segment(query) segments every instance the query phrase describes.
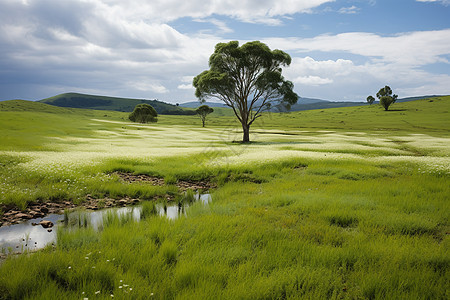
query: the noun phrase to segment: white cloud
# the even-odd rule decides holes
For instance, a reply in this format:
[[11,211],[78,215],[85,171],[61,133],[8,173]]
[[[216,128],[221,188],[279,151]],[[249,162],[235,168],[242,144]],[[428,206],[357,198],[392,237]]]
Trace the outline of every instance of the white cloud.
[[168,89],[162,85],[158,83],[153,83],[145,81],[140,81],[142,82],[129,82],[129,85],[141,91],[148,92],[152,92],[156,93],[163,94],[168,92]]
[[[208,67],[208,60],[217,42],[225,42],[219,35],[232,32],[229,24],[234,20],[271,25],[280,25],[288,18],[298,13],[308,13],[320,5],[334,0],[293,1],[245,0],[210,1],[146,0],[127,1],[123,0],[33,0],[21,1],[5,0],[0,2],[0,42],[2,46],[0,58],[0,77],[1,91],[6,87],[18,91],[23,90],[74,91],[94,91],[98,94],[152,98],[152,93],[163,94],[171,98],[166,101],[188,101],[194,98],[192,78]],[[387,36],[363,32],[351,32],[332,35],[322,35],[311,38],[268,38],[264,40],[271,48],[278,48],[290,53],[293,58],[292,66],[284,71],[287,78],[295,82],[300,95],[320,97],[331,99],[341,98],[358,99],[374,86],[389,84],[400,87],[401,92],[410,95],[423,91],[448,92],[449,75],[430,74],[420,68],[434,63],[447,64],[450,53],[450,29],[430,31],[416,31]],[[170,22],[185,17],[212,24],[218,29],[207,33],[183,34],[172,27]],[[332,54],[333,60],[315,57],[313,53]],[[357,7],[345,7],[341,12],[357,12]],[[440,1],[443,5],[449,1]],[[15,83],[12,78],[19,78]]]
[[303,39],[299,38],[279,39],[266,39],[268,43],[286,51],[290,51],[307,52],[311,51],[334,52],[344,52],[367,57],[375,61],[413,66],[420,66],[433,63],[446,61],[444,56],[450,54],[450,29],[430,31],[419,31],[400,34],[393,36],[382,36],[371,33],[359,32],[352,32],[333,35],[323,35],[312,38]]
[[221,33],[229,33],[233,32],[233,30],[227,26],[228,25],[224,22],[214,18],[208,18],[204,19],[196,18],[198,19],[194,19],[194,21],[202,23],[210,23],[214,25],[218,28]]
[[324,3],[336,1],[334,0],[280,0],[276,1],[246,0],[207,1],[199,0],[184,1],[174,0],[151,0],[153,1],[141,0],[128,1],[122,0],[85,0],[95,6],[97,10],[102,12],[103,16],[113,20],[118,18],[147,20],[149,22],[161,23],[168,22],[184,17],[199,18],[205,18],[215,14],[226,16],[246,22],[259,23],[270,23],[268,24],[280,23],[280,18],[286,15],[292,15],[298,13],[307,13]]
[[415,0],[418,2],[437,2],[442,4],[446,6],[450,5],[450,0]]
[[332,80],[328,78],[322,78],[317,76],[309,75],[307,76],[301,76],[297,77],[292,81],[295,83],[299,83],[305,85],[309,85],[316,86],[328,84],[333,83],[333,80]]
[[353,5],[354,6],[348,7],[343,7],[337,11],[341,14],[355,14],[359,12],[360,10],[361,9],[357,7]]
[[177,88],[183,90],[194,90],[194,88],[192,84],[181,84],[180,86],[179,84]]
[[[277,48],[285,50],[293,56],[292,65],[285,70],[285,76],[294,82],[300,94],[308,96],[336,99],[336,91],[340,91],[340,98],[354,100],[361,99],[369,91],[388,84],[392,87],[402,87],[397,91],[401,97],[424,94],[449,93],[450,76],[446,74],[433,74],[420,68],[434,63],[449,64],[448,57],[450,53],[450,28],[445,30],[412,32],[386,37],[369,33],[347,33],[335,35],[326,35],[305,39],[298,38],[280,39],[269,39],[265,41],[271,48]],[[327,52],[350,57],[354,56],[354,61],[350,59],[324,60],[317,60],[310,56],[302,57],[302,53],[327,53]],[[327,89],[323,89],[323,85],[327,85]]]

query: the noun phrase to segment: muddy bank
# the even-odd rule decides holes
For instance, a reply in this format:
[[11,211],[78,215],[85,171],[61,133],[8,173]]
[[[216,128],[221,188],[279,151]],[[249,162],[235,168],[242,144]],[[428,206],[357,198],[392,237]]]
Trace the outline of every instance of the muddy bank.
[[[142,174],[136,175],[131,173],[119,172],[115,172],[111,174],[115,174],[119,176],[121,180],[130,183],[146,183],[154,185],[162,186],[166,184],[164,179],[158,177]],[[216,185],[208,181],[192,181],[179,180],[172,185],[177,186],[180,191],[185,191],[189,189],[196,190],[209,190],[217,187]]]
[[[0,205],[0,209],[4,212],[0,217],[0,227],[22,223],[31,219],[43,218],[48,215],[53,214],[62,214],[65,210],[69,210],[78,207],[83,207],[89,210],[96,210],[106,208],[126,206],[138,204],[141,200],[136,198],[126,197],[119,199],[115,199],[107,197],[103,198],[96,198],[89,194],[87,194],[84,202],[79,205],[75,204],[71,201],[56,202],[30,203],[26,210],[21,210],[16,207],[9,205]],[[160,186],[165,185],[164,179],[147,175],[135,175],[131,173],[117,172],[112,173],[118,175],[122,181],[130,183],[142,183]],[[190,189],[196,191],[202,190],[205,191],[216,187],[216,185],[206,181],[184,181],[180,180],[173,185],[177,186],[180,192],[184,192]],[[176,198],[172,195],[167,194],[155,197],[155,201],[163,199],[170,202]]]
[[86,199],[81,205],[77,205],[70,201],[66,201],[59,203],[52,202],[38,203],[31,203],[24,212],[16,207],[8,207],[4,205],[1,207],[4,213],[1,217],[0,226],[7,226],[21,223],[31,219],[35,219],[44,218],[48,215],[53,214],[62,214],[66,210],[70,210],[80,206],[90,210],[97,210],[103,208],[132,205],[140,202],[140,200],[128,197],[121,199],[104,198],[100,199],[96,199],[87,194]]

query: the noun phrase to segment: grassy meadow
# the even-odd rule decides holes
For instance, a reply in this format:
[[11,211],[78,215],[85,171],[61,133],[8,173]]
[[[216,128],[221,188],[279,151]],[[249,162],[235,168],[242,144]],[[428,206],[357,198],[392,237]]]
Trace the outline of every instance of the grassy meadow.
[[450,96],[393,104],[387,113],[378,105],[263,115],[251,129],[251,144],[235,143],[242,138],[239,125],[227,110],[219,109],[207,117],[205,129],[197,116],[159,116],[157,124],[135,124],[127,120],[128,113],[61,108],[24,101],[0,101],[0,202],[4,207],[16,206],[23,210],[30,202],[49,201],[70,201],[81,203],[87,195],[118,198],[129,196],[151,201],[158,196],[179,194],[175,185],[155,186],[143,183],[125,183],[112,173],[118,171],[157,176],[172,184],[178,180],[207,180],[216,184],[210,204],[196,203],[188,209],[187,216],[172,220],[151,215],[140,221],[112,221],[99,232],[86,228],[74,231],[58,229],[58,242],[30,255],[10,256],[0,263],[0,299],[297,299],[450,299],[449,179],[450,175]]

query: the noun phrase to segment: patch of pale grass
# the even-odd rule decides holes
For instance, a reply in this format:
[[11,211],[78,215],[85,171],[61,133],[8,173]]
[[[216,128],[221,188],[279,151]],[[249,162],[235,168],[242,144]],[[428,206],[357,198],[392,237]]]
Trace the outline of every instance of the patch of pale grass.
[[[366,155],[380,153],[378,157],[370,157],[379,161],[401,161],[418,163],[425,169],[448,173],[450,169],[449,155],[450,149],[450,139],[433,137],[424,134],[403,136],[383,134],[371,134],[348,132],[342,133],[327,131],[309,132],[303,135],[300,131],[258,130],[250,136],[257,143],[249,144],[233,144],[229,142],[241,139],[241,132],[234,127],[224,128],[195,128],[179,125],[165,126],[145,125],[140,129],[130,127],[129,123],[94,119],[93,121],[125,124],[125,127],[108,130],[96,130],[94,136],[88,138],[74,137],[55,137],[52,143],[46,146],[55,151],[48,151],[11,153],[29,158],[28,162],[21,164],[30,170],[48,172],[69,172],[85,166],[93,166],[111,158],[128,158],[149,161],[162,157],[181,156],[216,152],[229,153],[228,156],[217,158],[209,163],[214,165],[261,163],[292,158],[339,160],[367,159]],[[404,145],[419,149],[433,149],[433,156],[414,156]]]
[[108,120],[100,119],[90,119],[93,121],[103,123],[121,124],[126,124],[124,125],[131,123],[128,121],[129,122],[121,121]]
[[419,165],[420,167],[419,171],[423,173],[433,173],[446,174],[450,174],[450,157],[421,156],[380,156],[382,157],[377,157],[373,159],[373,161],[384,162],[398,162],[413,163]]
[[44,146],[54,151],[6,152],[0,152],[5,154],[16,155],[27,158],[27,162],[20,165],[33,172],[65,174],[86,166],[94,166],[111,158],[122,158],[139,159],[143,161],[156,159],[161,157],[182,156],[200,153],[213,149],[218,151],[226,150],[220,130],[211,131],[193,130],[187,127],[162,127],[158,131],[144,130],[136,130],[110,131],[104,130],[96,131],[96,137],[85,138],[69,136],[51,138],[54,142]]
[[432,152],[432,155],[443,156],[450,156],[450,138],[438,137],[434,137],[426,135],[412,135],[401,140],[407,141],[410,146],[420,149],[423,149],[429,152]]
[[304,151],[290,150],[280,150],[275,147],[263,146],[265,148],[254,147],[250,147],[241,153],[225,156],[209,162],[210,165],[247,165],[264,164],[273,161],[300,158],[305,158],[317,160],[337,160],[346,159],[350,160],[359,159],[363,159],[359,156],[354,154],[340,153]]

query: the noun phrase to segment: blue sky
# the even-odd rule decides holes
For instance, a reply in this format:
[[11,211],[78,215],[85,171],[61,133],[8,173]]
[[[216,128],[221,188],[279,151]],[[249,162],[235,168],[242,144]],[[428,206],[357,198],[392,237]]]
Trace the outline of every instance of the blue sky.
[[194,0],[186,1],[166,0],[0,0],[0,100],[19,99],[36,100],[67,92],[77,92],[122,97],[156,99],[173,103],[180,103],[195,100],[192,78],[207,68],[208,59],[218,42],[260,40],[273,49],[280,49],[292,55],[292,65],[283,71],[285,77],[294,82],[295,90],[300,96],[333,100],[364,101],[368,94],[374,95],[383,85],[389,85],[399,97],[436,94],[450,94],[450,0],[335,0],[230,0],[216,1]]

